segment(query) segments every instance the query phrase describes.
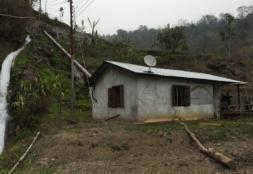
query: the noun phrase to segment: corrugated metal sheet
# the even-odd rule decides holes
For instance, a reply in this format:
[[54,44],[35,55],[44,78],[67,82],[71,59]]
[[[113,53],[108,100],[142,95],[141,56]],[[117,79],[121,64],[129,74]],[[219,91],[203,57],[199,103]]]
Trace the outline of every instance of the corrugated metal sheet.
[[[204,80],[213,81],[230,83],[241,84],[245,84],[245,82],[235,80],[218,76],[213,75],[204,73],[200,73],[188,71],[177,70],[169,69],[155,68],[151,68],[152,74],[152,75],[156,75],[160,76],[171,77],[185,78],[194,79]],[[149,71],[149,68],[145,66],[136,65],[127,63],[124,63],[112,61],[105,61],[108,63],[119,67],[130,71],[135,73],[142,74],[151,74]]]

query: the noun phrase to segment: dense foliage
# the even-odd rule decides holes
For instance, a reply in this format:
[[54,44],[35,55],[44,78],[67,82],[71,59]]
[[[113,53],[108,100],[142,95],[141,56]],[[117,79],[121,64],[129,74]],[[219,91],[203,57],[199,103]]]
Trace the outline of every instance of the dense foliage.
[[158,34],[157,39],[162,49],[163,49],[170,52],[168,53],[173,53],[173,54],[187,50],[187,47],[185,37],[184,28],[182,27],[177,27],[171,28],[168,24],[168,26],[161,30]]

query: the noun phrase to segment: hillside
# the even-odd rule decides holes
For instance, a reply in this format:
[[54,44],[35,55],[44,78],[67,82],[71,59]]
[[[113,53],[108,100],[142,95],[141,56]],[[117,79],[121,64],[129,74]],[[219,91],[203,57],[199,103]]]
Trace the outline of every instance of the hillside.
[[[160,169],[162,173],[181,171],[179,173],[204,173],[208,167],[211,173],[231,173],[201,154],[188,143],[188,139],[184,133],[182,127],[177,123],[162,125],[135,125],[131,123],[124,123],[115,121],[100,123],[93,121],[91,117],[91,106],[85,76],[76,77],[75,86],[76,97],[75,112],[70,112],[70,62],[62,52],[43,34],[43,30],[47,30],[51,34],[68,50],[69,46],[69,27],[61,22],[51,19],[44,15],[38,21],[38,13],[33,12],[36,19],[32,21],[19,38],[23,38],[27,33],[32,36],[32,44],[18,57],[12,70],[11,83],[8,99],[11,118],[6,150],[0,158],[0,173],[6,173],[15,163],[30,143],[36,131],[41,131],[42,135],[27,158],[20,166],[16,173],[36,173],[40,174],[63,173],[153,173]],[[147,54],[151,54],[157,57],[159,67],[171,68],[210,73],[249,82],[248,92],[252,94],[251,88],[253,80],[253,62],[251,58],[251,47],[250,36],[246,46],[240,47],[238,54],[240,58],[235,53],[230,57],[225,58],[213,51],[171,55],[161,50],[140,50],[132,45],[119,41],[110,42],[98,37],[93,38],[83,31],[75,32],[75,58],[92,73],[103,61],[108,59],[139,64],[143,64],[143,57]],[[190,126],[201,140],[209,147],[214,147],[234,158],[238,164],[238,173],[251,173],[252,169],[252,119],[243,119],[236,121],[210,121],[210,123],[200,122],[189,122]],[[1,62],[12,51],[19,47],[23,39],[13,40],[0,36],[0,52]],[[191,40],[196,45],[202,46],[201,42]],[[182,159],[181,153],[186,154]]]
[[[231,24],[232,36],[232,55],[236,57],[248,57],[252,55],[253,26],[253,22],[252,6],[245,6],[243,11],[241,6],[238,9],[238,14],[234,15],[225,13],[220,15],[219,17],[209,14],[203,16],[196,22],[189,22],[187,21],[179,22],[178,26],[182,27],[185,33],[186,38],[186,42],[188,46],[188,52],[192,54],[212,54],[224,56],[225,49],[226,45],[225,41],[222,35],[226,30],[227,26],[226,15],[230,15],[233,20]],[[133,46],[139,49],[146,50],[161,50],[158,39],[157,38],[160,31],[167,26],[159,28],[149,28],[144,25],[140,25],[137,29],[132,31],[128,31],[123,29],[119,29],[116,34],[103,36],[106,40],[111,41],[120,40],[129,42]],[[173,28],[176,26],[170,26]]]

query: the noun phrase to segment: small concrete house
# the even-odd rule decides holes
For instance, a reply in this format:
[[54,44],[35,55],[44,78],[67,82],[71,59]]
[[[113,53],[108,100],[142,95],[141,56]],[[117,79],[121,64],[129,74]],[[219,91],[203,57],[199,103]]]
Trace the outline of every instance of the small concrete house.
[[152,68],[150,73],[149,67],[137,65],[112,61],[105,61],[89,79],[90,85],[92,86],[93,108],[93,118],[97,120],[102,120],[118,116],[120,119],[136,121],[163,120],[171,121],[174,120],[194,120],[216,118],[220,118],[220,103],[221,87],[225,85],[240,84],[243,82],[208,74],[177,70],[156,68]]

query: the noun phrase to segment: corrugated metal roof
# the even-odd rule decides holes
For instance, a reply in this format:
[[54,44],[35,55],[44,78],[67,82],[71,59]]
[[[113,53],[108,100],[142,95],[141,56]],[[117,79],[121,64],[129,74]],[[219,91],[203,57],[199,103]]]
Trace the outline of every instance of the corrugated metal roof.
[[127,63],[123,63],[114,61],[105,61],[108,63],[116,66],[130,71],[135,73],[142,74],[156,75],[158,76],[173,77],[184,78],[193,79],[206,80],[211,81],[222,82],[240,84],[245,84],[245,82],[243,82],[231,79],[213,75],[204,73],[193,72],[189,71],[177,70],[170,69],[156,68],[151,68],[151,72],[153,73],[148,72],[149,70],[149,68],[145,66],[136,65]]

